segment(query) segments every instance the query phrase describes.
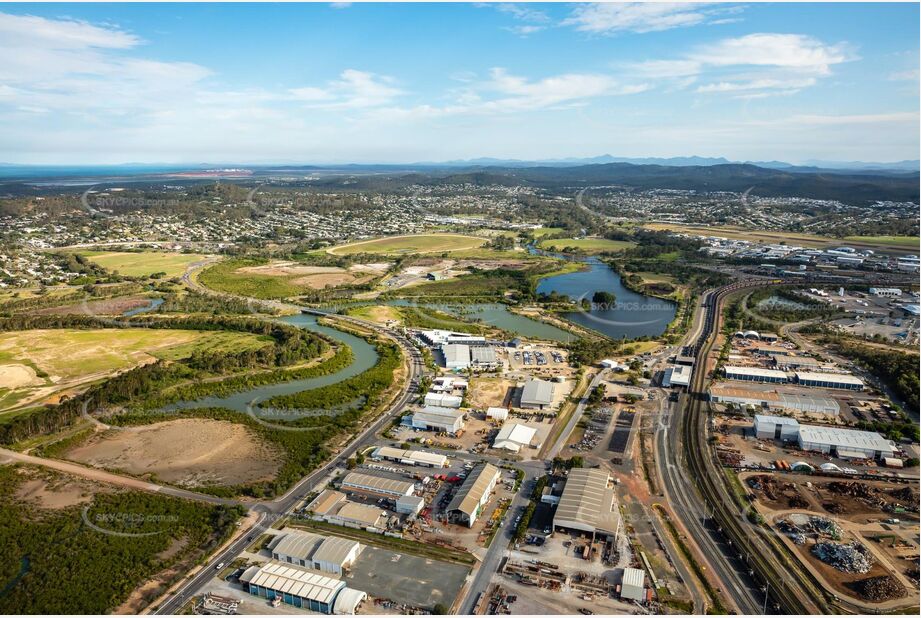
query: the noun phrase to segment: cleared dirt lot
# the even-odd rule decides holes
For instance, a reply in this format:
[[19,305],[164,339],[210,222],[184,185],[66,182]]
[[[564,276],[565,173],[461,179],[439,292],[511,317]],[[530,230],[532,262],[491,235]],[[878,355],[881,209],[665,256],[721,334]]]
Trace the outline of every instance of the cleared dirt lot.
[[494,378],[476,377],[471,380],[468,396],[469,405],[474,408],[503,407],[511,404],[512,392],[516,385],[516,381],[500,378]]
[[206,485],[234,485],[273,478],[283,461],[281,452],[260,440],[246,427],[228,422],[206,419],[179,419],[150,425],[110,431],[93,437],[86,443],[70,450],[65,456],[69,459],[101,468],[122,470],[138,476],[153,475],[164,482],[187,487],[196,487]]
[[292,284],[304,286],[313,289],[321,289],[350,284],[362,283],[372,279],[385,271],[388,265],[384,264],[355,265],[348,268],[303,265],[295,262],[274,262],[270,264],[240,268],[238,272],[265,276],[282,277],[289,279]]
[[19,364],[10,364],[6,365],[0,365],[0,388],[4,388],[11,389],[41,383],[36,374],[35,370],[25,365]]
[[19,486],[15,494],[16,499],[33,504],[44,509],[61,509],[76,505],[90,502],[94,494],[108,490],[95,486],[84,480],[62,475],[51,476],[40,471],[22,472],[30,477]]

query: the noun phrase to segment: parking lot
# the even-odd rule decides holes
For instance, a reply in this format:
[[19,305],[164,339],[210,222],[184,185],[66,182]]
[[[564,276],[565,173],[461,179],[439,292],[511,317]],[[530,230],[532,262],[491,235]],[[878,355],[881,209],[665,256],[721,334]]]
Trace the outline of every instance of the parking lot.
[[462,587],[469,571],[465,566],[404,554],[400,554],[380,548],[365,546],[351,570],[345,577],[348,586],[368,593],[373,596],[419,607],[430,608],[439,602],[450,607]]

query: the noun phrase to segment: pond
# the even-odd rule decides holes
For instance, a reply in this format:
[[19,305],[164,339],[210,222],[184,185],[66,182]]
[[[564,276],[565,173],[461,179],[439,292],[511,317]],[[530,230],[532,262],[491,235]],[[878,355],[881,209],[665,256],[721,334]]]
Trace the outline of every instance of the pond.
[[606,292],[615,294],[615,302],[611,305],[593,302],[588,310],[563,313],[565,318],[575,323],[602,333],[614,339],[661,335],[676,315],[677,305],[671,301],[637,293],[624,287],[619,274],[598,258],[579,259],[589,267],[585,270],[549,277],[541,281],[536,289],[538,293],[556,293],[567,296],[578,304],[584,299],[591,302],[595,292]]

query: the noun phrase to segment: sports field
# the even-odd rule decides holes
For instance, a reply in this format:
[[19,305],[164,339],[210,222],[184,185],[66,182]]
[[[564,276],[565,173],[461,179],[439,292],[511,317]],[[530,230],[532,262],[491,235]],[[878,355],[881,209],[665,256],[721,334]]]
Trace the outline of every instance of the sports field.
[[576,239],[569,238],[565,239],[560,239],[544,240],[539,243],[539,247],[546,250],[559,251],[572,246],[582,252],[589,253],[594,253],[620,251],[634,247],[637,244],[629,241],[623,241],[600,238],[584,238]]
[[182,275],[190,264],[202,260],[206,256],[199,254],[173,253],[167,252],[120,252],[82,251],[80,254],[110,271],[117,271],[120,275],[141,277],[163,272],[168,277],[177,277]]
[[352,243],[328,249],[328,252],[337,255],[349,255],[359,253],[371,253],[387,255],[395,255],[421,253],[436,253],[466,250],[476,248],[485,243],[486,239],[456,234],[422,234],[414,235],[387,237]]

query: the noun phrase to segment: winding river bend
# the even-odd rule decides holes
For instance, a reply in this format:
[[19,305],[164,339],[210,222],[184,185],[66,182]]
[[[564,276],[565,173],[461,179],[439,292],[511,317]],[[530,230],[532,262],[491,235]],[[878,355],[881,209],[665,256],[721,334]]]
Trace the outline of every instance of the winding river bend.
[[319,324],[315,315],[298,314],[281,318],[280,321],[325,335],[350,347],[353,354],[352,363],[339,371],[326,375],[260,386],[221,397],[208,397],[169,404],[162,409],[167,412],[202,407],[221,407],[248,414],[253,401],[264,401],[270,397],[288,395],[336,383],[355,376],[371,368],[377,363],[378,355],[374,347],[363,339],[345,332]]
[[[564,294],[579,303],[582,299],[590,300],[596,290],[614,293],[617,300],[612,307],[593,305],[588,311],[574,311],[563,314],[566,319],[615,339],[660,335],[675,316],[677,306],[669,301],[636,293],[623,286],[620,276],[605,263],[595,258],[580,259],[589,266],[586,270],[549,277],[538,283],[537,292]],[[163,408],[166,412],[205,407],[221,407],[244,413],[259,414],[258,403],[273,397],[288,395],[333,384],[355,376],[371,368],[377,363],[378,355],[374,347],[359,337],[318,323],[316,316],[305,314],[282,317],[280,321],[325,335],[350,347],[354,356],[351,364],[333,374],[260,386],[224,396],[207,397],[173,403]],[[502,304],[478,303],[467,305],[432,303],[417,303],[407,300],[389,300],[386,304],[401,306],[419,306],[435,308],[465,318],[476,318],[484,323],[527,337],[563,342],[574,340],[574,335],[554,326],[512,313]]]

